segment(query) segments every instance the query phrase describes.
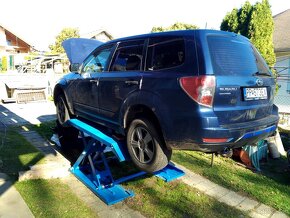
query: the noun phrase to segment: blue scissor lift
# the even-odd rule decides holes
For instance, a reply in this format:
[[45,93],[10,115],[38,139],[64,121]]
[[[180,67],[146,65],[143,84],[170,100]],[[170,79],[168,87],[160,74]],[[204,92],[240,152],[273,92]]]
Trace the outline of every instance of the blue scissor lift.
[[[90,125],[78,119],[69,119],[68,124],[79,130],[84,146],[84,150],[71,168],[70,171],[105,203],[111,205],[135,195],[132,191],[124,189],[120,184],[131,179],[141,176],[147,173],[142,171],[137,173],[114,180],[108,163],[109,158],[104,155],[108,151],[112,151],[119,161],[121,162],[129,159],[123,144],[117,141]],[[184,172],[170,163],[163,169],[153,174],[167,182],[169,182],[184,175]]]

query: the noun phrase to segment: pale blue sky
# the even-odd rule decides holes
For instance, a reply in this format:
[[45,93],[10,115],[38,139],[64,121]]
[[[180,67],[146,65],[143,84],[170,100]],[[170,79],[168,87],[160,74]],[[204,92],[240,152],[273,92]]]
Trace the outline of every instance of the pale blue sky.
[[[234,8],[239,8],[246,0],[146,0],[142,1],[134,0],[105,0],[101,1],[93,0],[52,0],[48,1],[34,0],[10,0],[1,2],[0,17],[0,24],[4,26],[25,39],[37,48],[42,50],[47,49],[48,45],[54,42],[56,35],[65,27],[74,27],[79,28],[80,32],[84,34],[102,28],[106,29],[115,37],[119,37],[145,33],[149,32],[153,26],[167,26],[177,22],[182,22],[194,24],[202,28],[206,28],[219,29],[220,24],[224,16]],[[290,0],[269,0],[274,15],[290,8]],[[250,0],[251,4],[257,2],[257,0]]]

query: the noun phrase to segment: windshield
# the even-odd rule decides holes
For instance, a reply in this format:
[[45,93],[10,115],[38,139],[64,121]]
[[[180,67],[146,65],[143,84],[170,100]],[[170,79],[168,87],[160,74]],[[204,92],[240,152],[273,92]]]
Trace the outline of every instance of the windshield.
[[211,56],[213,67],[215,74],[220,75],[250,76],[255,75],[264,75],[271,76],[271,73],[266,63],[257,50],[250,42],[246,41],[242,41],[236,38],[231,37],[219,36],[209,36],[208,39],[209,48]]

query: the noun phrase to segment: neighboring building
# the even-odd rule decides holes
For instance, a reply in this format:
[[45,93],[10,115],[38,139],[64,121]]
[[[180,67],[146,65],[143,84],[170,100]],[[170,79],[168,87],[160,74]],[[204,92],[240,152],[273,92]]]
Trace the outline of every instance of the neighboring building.
[[87,34],[82,35],[81,37],[84,38],[94,39],[98,40],[102,42],[106,42],[114,39],[112,35],[105,30],[101,29],[94,31]]
[[7,70],[14,70],[15,66],[21,64],[24,60],[24,55],[34,50],[32,46],[27,42],[25,41],[20,37],[16,35],[6,28],[0,24],[0,64],[3,68],[4,61],[7,61]]
[[275,102],[279,108],[279,112],[286,113],[290,113],[290,27],[290,9],[278,14],[273,17],[274,21],[274,32],[273,36],[274,48],[276,56],[276,63],[275,68],[278,72],[278,76],[277,81],[280,88],[275,98]]

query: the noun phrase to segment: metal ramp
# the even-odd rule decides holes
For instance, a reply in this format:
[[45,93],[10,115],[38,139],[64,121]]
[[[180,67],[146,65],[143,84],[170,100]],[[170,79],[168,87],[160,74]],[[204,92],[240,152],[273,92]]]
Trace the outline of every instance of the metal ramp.
[[[108,163],[109,159],[105,154],[108,151],[112,151],[115,157],[117,157],[118,161],[122,162],[129,159],[129,158],[125,151],[124,145],[90,125],[77,119],[70,119],[67,124],[79,130],[83,143],[85,148],[74,164],[71,168],[70,171],[94,193],[103,201],[108,205],[114,204],[134,195],[132,191],[124,189],[120,184],[121,183],[146,174],[146,172],[140,172],[114,180],[111,170]],[[170,164],[163,169],[153,174],[167,182],[169,182],[184,175],[184,172],[176,167],[172,164]]]

